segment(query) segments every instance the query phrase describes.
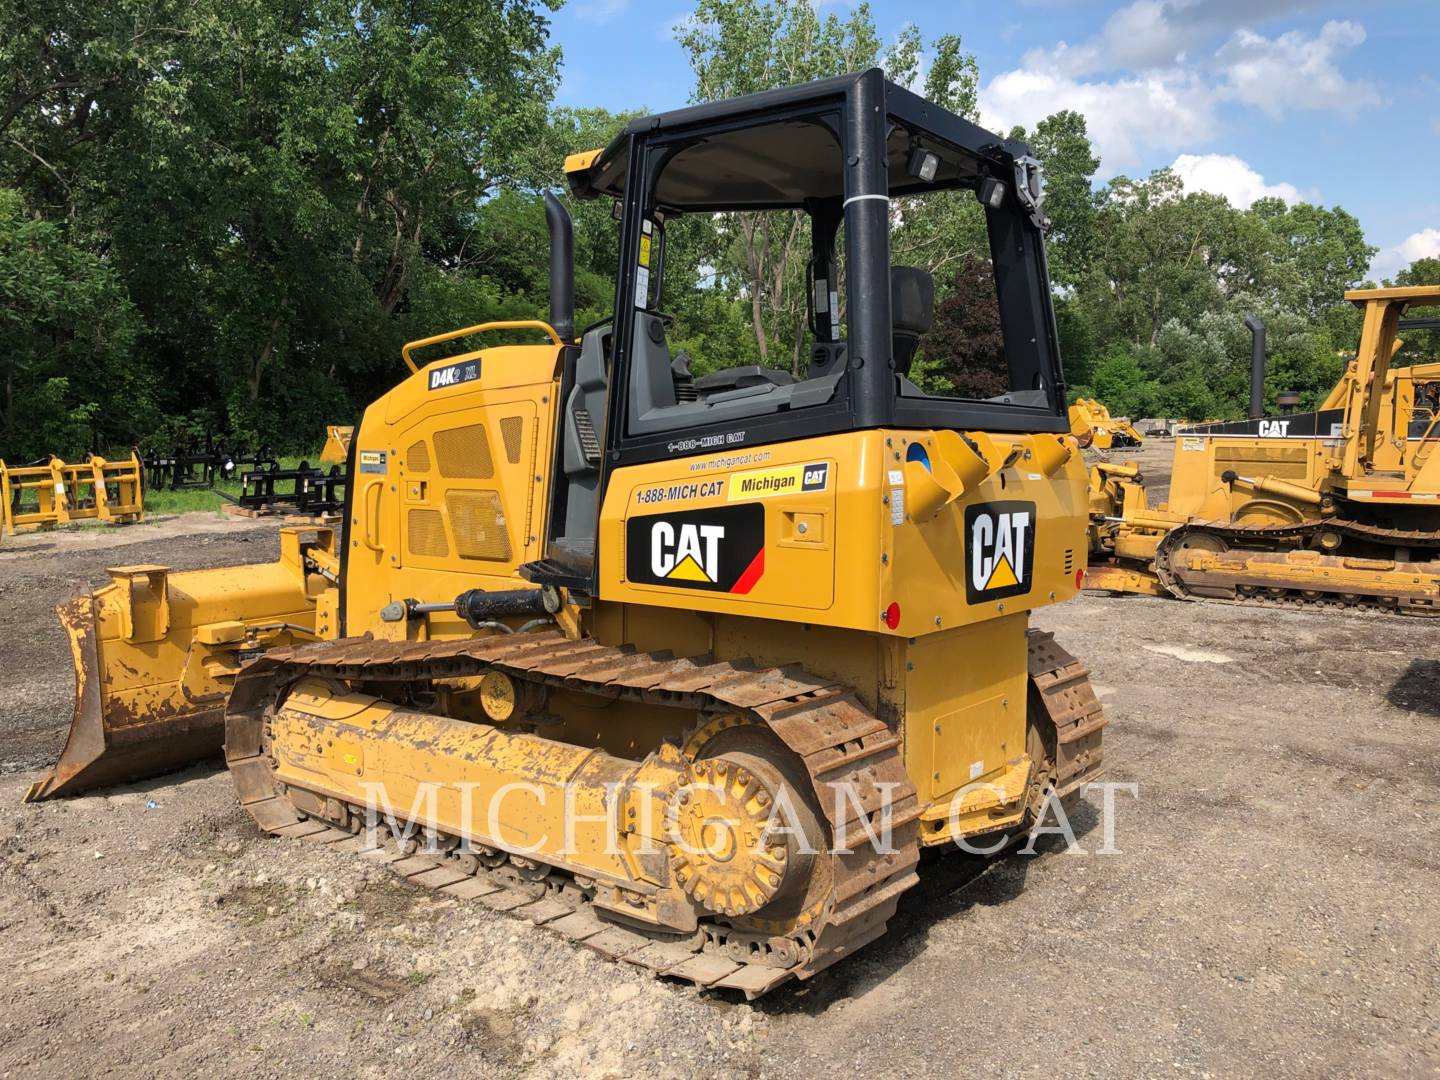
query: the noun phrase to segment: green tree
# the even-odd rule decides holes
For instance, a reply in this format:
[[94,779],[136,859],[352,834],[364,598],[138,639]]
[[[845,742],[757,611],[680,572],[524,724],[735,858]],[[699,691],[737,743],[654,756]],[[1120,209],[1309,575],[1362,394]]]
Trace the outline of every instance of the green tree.
[[1010,386],[993,271],[989,259],[974,253],[963,256],[947,284],[946,295],[937,305],[932,330],[922,339],[920,354],[912,367],[910,378],[928,392],[968,397],[991,397],[1005,392]]
[[[422,0],[408,4],[319,0],[300,6],[276,0],[162,2],[77,0],[51,11],[64,33],[35,32],[28,10],[0,9],[0,39],[20,74],[9,99],[14,115],[3,162],[10,177],[51,214],[73,218],[72,241],[106,254],[144,320],[135,363],[165,377],[157,384],[166,408],[208,403],[213,421],[277,442],[350,410],[394,381],[396,353],[412,298],[426,305],[459,301],[457,283],[432,280],[462,264],[467,238],[486,202],[505,187],[532,181],[534,133],[544,130],[560,57],[548,43],[545,13],[559,0]],[[463,308],[486,309],[491,290],[479,282]]]
[[1393,281],[1387,281],[1386,284],[1398,287],[1431,286],[1440,286],[1440,257],[1423,257],[1414,261],[1397,273]]
[[[6,291],[0,376],[0,448],[12,457],[75,451],[94,439],[113,447],[168,427],[296,445],[394,385],[401,342],[457,325],[544,313],[549,293],[543,191],[560,188],[564,155],[607,144],[634,113],[550,108],[561,57],[549,41],[547,16],[560,0],[308,0],[42,0],[0,6],[0,188],[0,287]],[[1248,341],[1241,319],[1254,311],[1270,324],[1269,392],[1297,388],[1311,402],[1328,389],[1359,333],[1359,313],[1340,294],[1363,278],[1374,250],[1345,210],[1262,199],[1246,211],[1184,186],[1168,171],[1094,187],[1096,162],[1083,115],[1063,111],[1012,135],[1027,142],[1046,167],[1049,259],[1068,380],[1120,412],[1238,416],[1245,406]],[[874,66],[954,112],[975,119],[979,69],[956,35],[928,38],[912,23],[886,44],[867,5],[835,10],[803,0],[701,0],[676,32],[694,71],[693,101],[709,101]],[[809,221],[787,212],[767,215],[689,215],[667,221],[666,310],[678,316],[673,342],[696,355],[696,373],[753,361],[800,367]],[[939,311],[911,377],[942,392],[981,393],[999,379],[984,213],[968,191],[893,201],[892,258],[936,274]],[[608,200],[569,201],[575,223],[578,321],[605,316],[614,302],[617,230]],[[1436,332],[1409,331],[1405,359],[1440,359]],[[1440,281],[1440,262],[1421,260],[1397,277],[1400,284]]]
[[1095,397],[1103,402],[1115,416],[1138,417],[1155,414],[1161,396],[1156,382],[1146,374],[1138,359],[1139,350],[1130,345],[1122,344],[1115,347],[1096,364],[1093,385],[1088,392],[1074,396]]
[[1326,208],[1302,202],[1287,206],[1282,200],[1273,197],[1257,200],[1249,210],[1281,243],[1282,258],[1288,265],[1292,278],[1284,283],[1287,300],[1312,316],[1320,316],[1342,302],[1342,292],[1364,279],[1371,259],[1377,249],[1366,243],[1359,221],[1340,207]]
[[1225,295],[1264,287],[1270,263],[1270,236],[1260,223],[1231,207],[1223,197],[1205,193],[1185,193],[1180,179],[1168,169],[1155,172],[1145,181],[1116,176],[1100,194],[1095,222],[1099,238],[1084,286],[1087,315],[1108,329],[1107,337],[1142,346],[1156,345],[1162,328],[1172,317],[1187,321],[1204,311],[1220,308]]
[[[1403,349],[1396,359],[1397,364],[1440,363],[1440,330],[1413,330],[1402,333]],[[1440,286],[1440,257],[1425,257],[1414,261],[1410,265],[1398,272],[1393,281],[1387,283],[1396,286]],[[1407,317],[1440,318],[1440,304],[1414,308],[1407,311]]]
[[[159,419],[149,404],[152,388],[143,374],[128,363],[138,320],[111,265],[68,242],[61,227],[28,214],[17,191],[0,188],[0,442],[14,462],[31,460],[51,452],[74,454],[88,448],[120,446],[136,439]],[[105,407],[118,402],[128,403],[123,410]]]
[[[928,58],[922,91],[933,100],[972,118],[975,114],[979,68],[954,34],[935,39],[926,53],[920,29],[909,23],[889,47],[884,48],[867,2],[846,13],[821,14],[809,0],[700,0],[693,14],[677,27],[677,39],[688,54],[695,80],[692,101],[712,101],[879,66],[898,83],[915,85]],[[713,252],[704,261],[714,267],[716,284],[746,306],[760,362],[782,362],[775,341],[791,345],[783,362],[798,372],[803,363],[802,331],[806,309],[804,268],[810,252],[809,220],[803,212],[726,214],[713,224]],[[896,206],[896,260],[941,269],[972,247],[978,207],[969,197],[966,217]]]

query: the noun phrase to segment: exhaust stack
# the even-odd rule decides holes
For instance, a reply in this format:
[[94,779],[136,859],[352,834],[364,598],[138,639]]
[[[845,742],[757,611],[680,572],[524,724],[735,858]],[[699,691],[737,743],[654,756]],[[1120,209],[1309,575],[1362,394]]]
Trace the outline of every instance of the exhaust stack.
[[547,192],[545,196],[545,209],[550,238],[550,323],[561,339],[567,342],[573,341],[575,332],[574,317],[573,227],[569,213],[554,195]]
[[1264,384],[1266,329],[1265,324],[1256,316],[1248,315],[1244,321],[1252,336],[1252,352],[1249,418],[1256,419],[1264,416]]

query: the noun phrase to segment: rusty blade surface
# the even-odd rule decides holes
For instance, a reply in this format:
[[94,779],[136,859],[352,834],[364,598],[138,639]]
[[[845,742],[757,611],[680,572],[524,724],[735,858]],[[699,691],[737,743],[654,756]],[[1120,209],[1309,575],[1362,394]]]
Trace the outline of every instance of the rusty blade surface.
[[154,710],[145,715],[132,715],[115,701],[107,705],[98,648],[95,599],[88,592],[79,594],[56,609],[71,645],[75,676],[75,708],[65,747],[52,769],[26,791],[25,801],[34,802],[110,784],[157,775],[220,754],[223,738],[223,702],[209,701],[189,710]]

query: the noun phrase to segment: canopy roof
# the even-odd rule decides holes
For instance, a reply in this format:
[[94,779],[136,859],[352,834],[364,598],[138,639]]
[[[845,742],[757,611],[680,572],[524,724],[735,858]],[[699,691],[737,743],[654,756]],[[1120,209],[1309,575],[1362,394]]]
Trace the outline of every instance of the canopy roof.
[[[807,84],[663,113],[632,121],[608,147],[569,156],[564,167],[573,193],[580,197],[624,196],[631,135],[661,135],[695,128],[695,140],[669,159],[656,185],[656,203],[670,210],[771,209],[803,206],[810,199],[838,198],[843,193],[843,164],[839,142],[831,124],[839,122],[839,105],[847,88],[860,76],[847,75]],[[1006,141],[888,81],[885,85],[887,105],[897,121],[890,129],[886,149],[891,195],[976,184],[979,175],[993,167],[1000,176],[1024,146]],[[907,160],[917,145],[934,152],[941,160],[933,182],[918,181],[907,170]]]

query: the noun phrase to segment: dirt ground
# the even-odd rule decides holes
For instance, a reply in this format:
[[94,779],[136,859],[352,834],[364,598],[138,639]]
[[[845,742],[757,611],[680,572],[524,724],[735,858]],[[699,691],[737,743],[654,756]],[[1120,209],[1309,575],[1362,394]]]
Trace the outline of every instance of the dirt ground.
[[[952,856],[928,862],[886,937],[823,975],[750,1005],[643,977],[513,918],[430,894],[361,859],[261,836],[235,806],[226,774],[211,767],[70,800],[23,806],[20,794],[59,750],[71,707],[68,651],[49,608],[78,584],[103,582],[105,565],[157,562],[179,568],[270,559],[277,551],[274,528],[203,519],[116,531],[4,540],[0,566],[0,926],[9,968],[0,993],[0,1073],[8,1075],[551,1076],[1073,1075],[1077,1076],[1440,1075],[1440,657],[1435,624],[1087,595],[1036,617],[1089,664],[1112,723],[1106,734],[1106,779],[1139,784],[1139,797],[1116,797],[1115,855],[1100,855],[1099,798],[1076,814],[1086,854],[1050,850],[982,864]],[[1168,442],[1146,449],[1147,473],[1168,458]]]

